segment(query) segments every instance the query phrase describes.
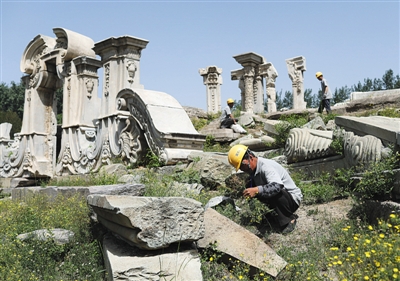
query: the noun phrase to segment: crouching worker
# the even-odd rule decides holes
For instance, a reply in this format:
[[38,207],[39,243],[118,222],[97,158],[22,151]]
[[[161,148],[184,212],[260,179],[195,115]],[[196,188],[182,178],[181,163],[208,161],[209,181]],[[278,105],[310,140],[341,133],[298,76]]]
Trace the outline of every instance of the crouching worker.
[[248,187],[243,191],[243,196],[249,198],[255,197],[259,200],[275,210],[277,214],[277,219],[283,234],[291,233],[295,228],[297,216],[294,215],[295,211],[298,209],[303,197],[300,189],[295,184],[286,169],[274,160],[267,159],[260,157],[256,157],[253,152],[249,150],[246,146],[238,144],[232,147],[228,154],[228,162],[238,171],[239,169],[250,175]]

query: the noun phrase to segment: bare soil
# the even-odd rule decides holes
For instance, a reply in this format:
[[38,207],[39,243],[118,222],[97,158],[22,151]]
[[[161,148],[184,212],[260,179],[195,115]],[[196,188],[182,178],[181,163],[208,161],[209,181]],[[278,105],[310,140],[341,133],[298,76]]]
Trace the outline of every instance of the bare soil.
[[349,198],[345,199],[337,200],[323,204],[309,205],[301,205],[296,214],[298,215],[296,228],[291,234],[283,235],[278,232],[273,232],[269,234],[266,242],[276,251],[285,246],[292,245],[294,250],[303,250],[307,247],[308,241],[311,238],[323,235],[330,231],[330,226],[336,221],[346,219],[348,214],[352,207],[352,199]]

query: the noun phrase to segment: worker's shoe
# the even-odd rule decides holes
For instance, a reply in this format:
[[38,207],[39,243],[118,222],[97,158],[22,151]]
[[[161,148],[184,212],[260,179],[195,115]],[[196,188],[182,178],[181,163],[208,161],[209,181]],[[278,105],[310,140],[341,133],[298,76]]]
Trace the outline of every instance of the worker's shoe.
[[282,234],[287,234],[293,232],[296,226],[297,221],[295,218],[294,220],[288,223],[282,231]]

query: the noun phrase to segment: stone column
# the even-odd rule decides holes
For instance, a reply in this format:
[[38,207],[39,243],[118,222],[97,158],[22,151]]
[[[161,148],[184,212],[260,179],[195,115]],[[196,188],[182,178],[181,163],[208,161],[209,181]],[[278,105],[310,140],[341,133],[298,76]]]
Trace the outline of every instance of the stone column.
[[303,76],[303,72],[306,71],[306,61],[303,56],[299,56],[286,60],[287,67],[290,79],[292,80],[293,105],[293,109],[301,110],[306,109],[306,103],[304,100],[304,93]]
[[[243,66],[243,76],[238,79],[243,79],[244,85],[244,94],[242,97],[242,110],[251,113],[260,113],[264,111],[263,106],[263,91],[262,82],[257,78],[258,74],[258,66],[264,62],[264,58],[258,54],[250,52],[251,53],[247,53],[235,56],[234,57],[237,62]],[[233,77],[233,73],[231,73],[231,77]]]
[[140,62],[141,52],[147,45],[149,41],[131,36],[123,36],[116,38],[112,37],[108,39],[99,42],[95,44],[93,49],[101,58],[104,70],[103,77],[103,89],[102,112],[102,116],[108,116],[116,113],[117,106],[116,99],[118,92],[124,89],[129,88],[133,89],[138,88],[142,89],[145,87],[140,84]]
[[77,119],[79,126],[94,127],[93,121],[99,116],[100,110],[100,100],[98,96],[98,78],[97,71],[102,65],[100,61],[96,59],[88,57],[79,57],[73,60],[76,71],[77,86],[77,90],[78,95],[75,95],[73,99],[79,101],[76,108],[74,108],[73,112]]
[[245,107],[244,104],[245,98],[245,94],[244,79],[243,74],[244,76],[244,70],[242,69],[237,69],[239,70],[235,70],[231,71],[231,80],[238,80],[238,86],[240,90],[241,102],[242,109],[246,108]]
[[261,65],[260,66],[260,75],[266,79],[267,105],[268,103],[268,113],[272,113],[277,111],[276,104],[276,90],[275,83],[276,79],[278,76],[278,74],[275,68],[272,63],[268,62],[268,63]]
[[207,113],[216,113],[221,111],[221,91],[222,79],[221,72],[222,74],[222,69],[215,66],[210,66],[208,67],[199,69],[199,73],[203,78],[203,82],[206,86],[207,104]]
[[245,66],[244,69],[244,87],[245,91],[244,96],[244,106],[243,111],[253,113],[254,111],[254,105],[253,90],[254,76],[255,72],[253,66]]
[[254,86],[253,93],[254,105],[254,109],[253,109],[255,113],[263,113],[264,111],[264,93],[263,78],[259,73],[259,69],[255,67],[255,72]]

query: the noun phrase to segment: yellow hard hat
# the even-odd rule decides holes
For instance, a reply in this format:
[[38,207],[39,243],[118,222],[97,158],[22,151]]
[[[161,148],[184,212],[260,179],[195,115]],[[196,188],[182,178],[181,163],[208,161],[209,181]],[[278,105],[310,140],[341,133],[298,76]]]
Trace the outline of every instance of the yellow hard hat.
[[235,171],[239,170],[241,163],[246,152],[248,148],[248,147],[244,145],[238,144],[239,145],[235,145],[229,150],[228,155],[228,160],[231,165],[237,170]]
[[321,72],[317,72],[316,75],[317,78],[323,75],[323,73]]
[[230,97],[227,101],[227,105],[228,104],[234,103],[234,100],[231,98]]

